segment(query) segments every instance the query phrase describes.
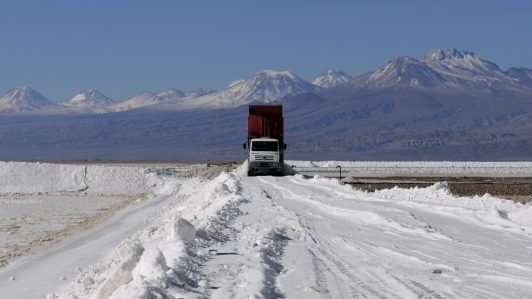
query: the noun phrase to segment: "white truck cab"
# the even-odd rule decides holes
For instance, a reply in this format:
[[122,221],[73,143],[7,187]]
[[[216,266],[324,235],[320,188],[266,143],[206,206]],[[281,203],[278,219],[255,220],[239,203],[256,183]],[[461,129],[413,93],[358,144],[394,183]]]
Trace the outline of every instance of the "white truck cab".
[[282,175],[283,171],[283,166],[280,162],[280,151],[278,139],[268,138],[254,138],[249,140],[248,171],[248,175],[265,174],[275,174]]

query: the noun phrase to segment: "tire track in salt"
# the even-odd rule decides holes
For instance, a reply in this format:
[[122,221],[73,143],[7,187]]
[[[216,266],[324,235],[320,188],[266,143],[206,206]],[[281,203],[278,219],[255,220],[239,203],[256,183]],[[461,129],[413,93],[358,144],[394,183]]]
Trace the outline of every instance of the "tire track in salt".
[[[397,256],[384,256],[375,253],[375,247],[358,240],[356,246],[349,246],[350,252],[346,252],[345,247],[336,240],[331,239],[326,230],[321,233],[318,229],[313,230],[309,228],[309,221],[305,221],[304,227],[312,240],[316,240],[317,244],[311,247],[311,251],[325,266],[328,271],[324,275],[327,279],[328,290],[333,297],[354,297],[360,295],[362,296],[396,298],[396,291],[401,291],[403,296],[407,293],[411,296],[425,296],[430,293],[433,297],[443,296],[418,281],[400,280],[400,283],[394,283],[399,279],[385,272],[379,273],[374,269],[368,269],[364,271],[350,267],[357,264],[349,264],[350,254],[353,254],[355,250],[357,256],[375,259],[382,259],[383,257],[392,262],[396,262]],[[321,189],[314,184],[306,186],[300,182],[296,183],[303,186],[305,190],[299,190],[297,194],[292,190],[283,186],[284,181],[273,183],[264,178],[260,178],[261,182],[281,192],[284,200],[288,199],[305,202],[308,207],[308,202],[317,199],[316,192],[308,191],[315,188]],[[289,209],[285,203],[279,202],[282,205]],[[313,224],[314,227],[320,227],[320,224]],[[309,210],[317,209],[311,206]],[[399,287],[400,290],[392,289]],[[340,293],[335,293],[336,289]],[[327,208],[322,205],[321,208]]]
[[[447,298],[454,297],[458,298],[463,297],[477,296],[480,295],[489,297],[490,291],[484,286],[469,287],[465,289],[460,289],[457,295],[453,295],[446,293],[440,294],[426,286],[421,281],[411,279],[409,280],[401,280],[402,284],[408,287],[420,296],[424,296],[428,294],[435,297],[441,296]],[[474,254],[467,254],[468,249],[478,248],[478,245],[457,241],[460,243],[453,246],[464,247],[463,251],[466,252],[463,261],[473,273],[485,272],[485,270],[493,265],[488,261],[482,261],[475,258]],[[290,178],[291,182],[301,186],[308,190],[320,190],[327,191],[333,194],[351,195],[347,199],[354,199],[352,194],[345,192],[338,192],[338,190],[331,187],[317,184],[300,180],[297,178]],[[400,255],[398,256],[386,254],[376,254],[375,247],[369,246],[367,250],[360,250],[369,256],[373,256],[376,259],[384,260],[389,263],[396,263],[400,264],[403,260]],[[377,199],[377,201],[370,201],[372,205],[384,207],[385,203],[387,208],[394,207],[401,211],[405,210],[410,211],[414,210],[419,211],[419,208],[413,208],[409,206],[387,200]],[[454,251],[441,250],[441,255],[432,255],[431,258],[438,260],[438,264],[446,265],[452,263]],[[496,276],[500,275],[504,276],[506,274],[496,271],[489,271],[492,275]],[[438,213],[430,213],[431,216],[439,216]],[[364,204],[368,204],[368,199],[363,199]],[[414,214],[413,218],[421,218]],[[368,279],[374,279],[377,277],[368,277]],[[429,253],[432,249],[426,248]],[[434,230],[439,230],[432,227],[430,228]],[[403,256],[405,259],[409,256]],[[430,265],[434,263],[427,263]],[[360,244],[363,242],[357,242]]]
[[[335,240],[330,239],[326,232],[324,234],[317,229],[310,229],[310,227],[316,228],[322,225],[319,223],[310,223],[307,217],[305,223],[306,232],[316,243],[313,247],[312,243],[309,247],[312,253],[319,261],[317,264],[322,266],[326,270],[321,276],[326,279],[324,283],[327,287],[328,293],[331,297],[336,298],[372,297],[377,298],[387,297],[394,298],[393,293],[388,290],[384,287],[374,287],[365,282],[363,277],[357,276],[356,269],[350,268],[351,264],[347,262],[349,255],[339,257],[337,253],[344,251]],[[295,200],[303,195],[296,195],[290,190],[268,181],[262,177],[258,179],[270,188],[276,190],[282,194],[281,198],[284,200],[289,199]],[[285,204],[278,202],[280,204],[287,208]]]

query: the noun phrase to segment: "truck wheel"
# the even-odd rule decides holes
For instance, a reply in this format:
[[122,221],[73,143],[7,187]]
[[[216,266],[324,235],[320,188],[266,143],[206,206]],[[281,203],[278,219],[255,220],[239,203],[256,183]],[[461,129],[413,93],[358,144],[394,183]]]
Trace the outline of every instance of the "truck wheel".
[[254,173],[252,171],[248,171],[247,174],[249,176],[254,176]]

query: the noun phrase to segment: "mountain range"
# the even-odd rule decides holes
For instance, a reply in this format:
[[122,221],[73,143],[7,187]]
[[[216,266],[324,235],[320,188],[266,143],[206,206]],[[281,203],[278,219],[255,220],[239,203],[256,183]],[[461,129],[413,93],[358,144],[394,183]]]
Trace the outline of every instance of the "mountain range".
[[202,109],[210,109],[234,107],[255,102],[270,103],[290,94],[318,91],[324,88],[332,87],[348,81],[350,77],[342,71],[327,70],[314,80],[315,84],[309,82],[290,71],[281,71],[265,70],[256,73],[248,79],[235,80],[225,88],[219,91],[202,88],[191,91],[187,93],[178,89],[142,92],[128,99],[121,101],[114,101],[96,90],[92,89],[81,91],[65,102],[54,102],[47,99],[38,92],[26,86],[11,90],[4,97],[0,98],[0,113],[37,114],[107,113],[141,108],[151,106],[172,104],[176,110]]
[[[121,102],[105,101],[101,95],[74,96],[70,101],[60,104],[46,100],[43,96],[27,87],[11,91],[0,100],[0,150],[0,159],[244,159],[245,154],[240,145],[246,137],[247,104],[255,102],[284,104],[286,140],[289,145],[286,159],[445,160],[531,160],[532,134],[532,69],[514,67],[503,71],[496,64],[467,51],[435,49],[420,57],[399,57],[386,63],[375,71],[351,78],[343,72],[327,70],[311,83],[291,72],[269,70],[258,72],[246,80],[236,80],[220,91],[204,90],[186,93],[176,90],[143,93]],[[72,103],[91,103],[93,101],[102,105],[80,104],[76,109]],[[83,112],[79,107],[92,107]]]
[[342,85],[316,93],[296,95],[283,99],[286,109],[294,112],[291,120],[298,124],[291,128],[291,133],[297,137],[294,151],[299,151],[298,156],[312,156],[316,154],[337,157],[364,159],[435,160],[450,159],[469,160],[532,159],[529,149],[532,144],[532,86],[530,82],[530,70],[525,68],[512,68],[504,72],[495,64],[481,58],[470,52],[449,49],[432,51],[419,58],[405,57],[394,59],[373,72],[356,77]]

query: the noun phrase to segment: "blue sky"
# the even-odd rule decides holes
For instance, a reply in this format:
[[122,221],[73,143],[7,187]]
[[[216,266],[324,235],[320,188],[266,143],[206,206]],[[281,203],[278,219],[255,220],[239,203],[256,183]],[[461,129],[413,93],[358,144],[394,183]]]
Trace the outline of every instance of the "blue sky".
[[141,91],[174,88],[188,90],[200,87],[219,89],[236,79],[245,78],[262,69],[291,70],[309,80],[328,68],[342,69],[352,75],[358,75],[376,69],[391,59],[405,55],[417,57],[432,49],[453,47],[462,50],[468,50],[496,63],[503,69],[513,66],[532,67],[532,1],[250,1],[101,1],[97,0],[89,1],[7,1],[0,2],[0,95],[20,85],[30,85],[51,100],[64,101],[81,89],[94,88],[117,100],[125,99]]

